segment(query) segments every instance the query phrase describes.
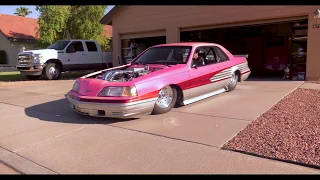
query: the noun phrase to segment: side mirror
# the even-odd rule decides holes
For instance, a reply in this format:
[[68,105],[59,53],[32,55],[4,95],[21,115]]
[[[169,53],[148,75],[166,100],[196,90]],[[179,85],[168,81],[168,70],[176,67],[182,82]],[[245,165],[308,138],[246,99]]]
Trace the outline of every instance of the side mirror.
[[196,70],[197,67],[195,63],[194,65],[193,63],[192,68],[195,68]]

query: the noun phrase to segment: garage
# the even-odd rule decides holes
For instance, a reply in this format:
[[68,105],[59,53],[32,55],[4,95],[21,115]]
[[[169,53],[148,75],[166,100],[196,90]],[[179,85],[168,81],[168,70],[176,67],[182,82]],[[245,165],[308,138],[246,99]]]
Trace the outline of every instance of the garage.
[[149,32],[130,34],[125,34],[121,35],[121,57],[122,55],[121,61],[122,59],[121,64],[125,64],[130,62],[132,60],[142,52],[148,48],[155,45],[161,44],[165,44],[166,42],[166,35],[165,31],[155,31],[153,32]]
[[[248,54],[248,63],[252,72],[251,77],[272,77],[284,79],[299,80],[305,80],[306,68],[306,57],[308,25],[308,21],[307,17],[303,17],[293,20],[285,20],[276,22],[227,27],[217,28],[207,27],[187,29],[181,29],[180,38],[180,42],[208,42],[220,44],[227,48],[232,54]],[[284,75],[288,70],[289,72],[287,76]]]
[[[252,76],[261,77],[273,77],[281,79],[285,76],[288,80],[316,80],[320,79],[320,66],[318,44],[320,41],[320,6],[153,6],[116,6],[99,21],[103,24],[113,26],[113,64],[116,66],[128,62],[144,49],[156,44],[169,43],[174,43],[186,41],[201,41],[217,43],[223,45],[234,54],[248,54],[248,59],[249,65],[252,70]],[[137,52],[130,53],[133,47],[139,47]],[[141,44],[141,46],[135,46]]]

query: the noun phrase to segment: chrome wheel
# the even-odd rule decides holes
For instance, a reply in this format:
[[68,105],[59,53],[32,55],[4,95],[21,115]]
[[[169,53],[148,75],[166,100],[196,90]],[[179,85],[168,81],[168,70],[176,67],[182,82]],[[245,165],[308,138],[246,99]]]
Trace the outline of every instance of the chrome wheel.
[[50,67],[49,72],[50,75],[57,77],[59,73],[59,70],[58,69],[54,67]]
[[234,84],[237,82],[237,77],[234,73],[232,76],[229,84],[233,85]]
[[160,92],[158,94],[158,98],[156,102],[157,105],[161,108],[168,108],[172,102],[173,100],[173,91],[171,87],[169,86],[166,87],[160,90]]

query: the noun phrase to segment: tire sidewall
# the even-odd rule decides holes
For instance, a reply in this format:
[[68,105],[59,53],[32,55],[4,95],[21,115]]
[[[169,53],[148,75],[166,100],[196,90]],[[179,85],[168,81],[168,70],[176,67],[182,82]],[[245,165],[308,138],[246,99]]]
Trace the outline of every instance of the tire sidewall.
[[172,90],[173,94],[173,98],[171,104],[166,108],[160,108],[155,102],[155,104],[152,114],[161,114],[169,112],[175,105],[177,100],[177,90],[174,88],[170,87]]
[[236,87],[238,82],[238,78],[239,78],[237,74],[233,74],[235,77],[235,83],[229,84],[228,87],[228,92],[233,91]]
[[[45,68],[45,74],[48,80],[58,80],[60,78],[61,74],[61,69],[59,65],[54,63],[49,63]],[[49,71],[51,67],[52,67],[56,68],[59,72],[58,76],[55,76],[51,75]]]

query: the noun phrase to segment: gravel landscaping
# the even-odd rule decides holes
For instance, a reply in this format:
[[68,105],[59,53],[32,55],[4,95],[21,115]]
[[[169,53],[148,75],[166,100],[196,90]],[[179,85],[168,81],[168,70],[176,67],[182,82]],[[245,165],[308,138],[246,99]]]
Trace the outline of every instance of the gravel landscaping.
[[310,166],[320,168],[320,90],[297,89],[284,98],[278,103],[252,123],[249,125],[237,135],[223,146],[223,149],[228,149],[247,153],[274,159],[282,160]]

